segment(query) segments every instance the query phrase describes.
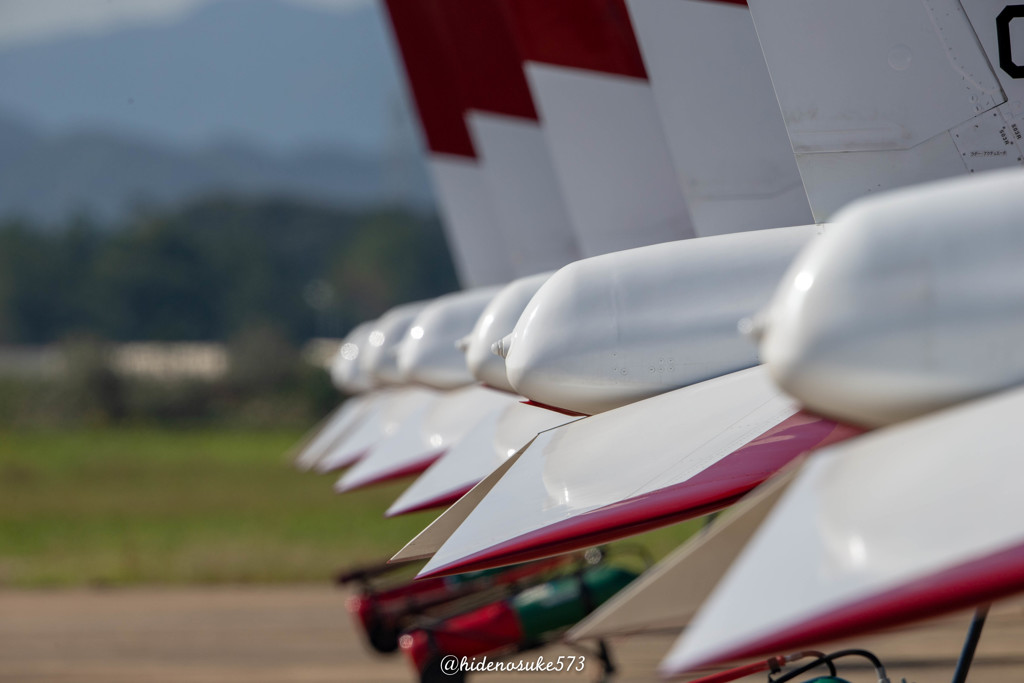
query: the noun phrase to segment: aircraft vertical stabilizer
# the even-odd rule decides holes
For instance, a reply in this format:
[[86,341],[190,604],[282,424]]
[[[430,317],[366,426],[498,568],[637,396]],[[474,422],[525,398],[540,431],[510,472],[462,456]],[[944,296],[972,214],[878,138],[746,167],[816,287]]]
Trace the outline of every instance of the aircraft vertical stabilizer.
[[444,40],[451,48],[454,58],[454,70],[466,99],[466,122],[477,153],[485,184],[503,221],[502,240],[516,276],[525,276],[557,268],[577,259],[580,255],[516,45],[499,0],[429,0],[435,3],[445,31]]
[[750,8],[815,219],[828,220],[837,208],[865,194],[952,176],[1021,164],[1020,121],[1023,86],[1012,63],[1000,63],[1001,49],[1012,54],[1010,23],[1002,30],[1005,3],[982,0],[926,0],[922,2],[785,0],[751,0]]
[[744,3],[700,0],[627,0],[671,154],[698,236],[812,223],[812,216],[750,14]]
[[417,109],[428,151],[428,164],[435,187],[446,233],[461,284],[467,288],[506,282],[515,275],[505,249],[499,248],[505,227],[494,204],[464,118],[466,97],[460,88],[450,47],[442,39],[444,30],[433,4],[419,0],[386,0],[392,27],[405,68],[409,88]]
[[666,144],[647,74],[623,0],[584,0],[569,3],[546,0],[503,0],[518,43],[557,176],[584,257],[695,236],[693,225]]

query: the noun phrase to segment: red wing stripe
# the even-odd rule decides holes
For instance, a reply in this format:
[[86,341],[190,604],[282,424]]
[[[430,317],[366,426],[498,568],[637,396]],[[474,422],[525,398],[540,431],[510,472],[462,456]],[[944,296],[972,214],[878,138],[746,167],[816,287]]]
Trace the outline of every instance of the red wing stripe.
[[419,503],[412,506],[384,513],[386,518],[394,517],[435,508],[448,506],[456,502],[473,488],[476,484],[470,484]]
[[801,644],[821,643],[859,633],[879,630],[925,619],[996,600],[1024,590],[1024,543],[928,576],[917,577],[885,592],[837,607],[830,607],[828,611],[776,632],[771,635],[693,665],[694,670],[713,664],[749,658],[762,653],[774,653],[793,649]]
[[338,493],[345,493],[369,486],[387,482],[413,475],[422,473],[443,455],[446,451],[442,450],[424,457],[398,469],[387,470],[371,478],[359,481],[343,488],[335,488]]
[[321,474],[333,473],[346,468],[356,463],[366,456],[370,450],[370,447],[355,452],[341,460],[334,461],[329,468],[322,470],[316,470]]
[[862,431],[802,412],[798,412],[687,481],[599,508],[500,543],[460,560],[420,575],[424,577],[443,576],[530,560],[583,548],[710,513],[730,505],[774,474],[793,459],[805,453],[855,436]]

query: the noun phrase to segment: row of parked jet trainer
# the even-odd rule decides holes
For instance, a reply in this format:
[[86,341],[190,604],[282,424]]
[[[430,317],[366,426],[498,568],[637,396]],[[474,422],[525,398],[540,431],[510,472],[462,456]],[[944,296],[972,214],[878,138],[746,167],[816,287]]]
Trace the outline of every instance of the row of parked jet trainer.
[[356,397],[346,402],[299,454],[300,466],[326,472],[348,467],[335,488],[343,490],[422,472],[386,514],[451,506],[395,557],[429,559],[420,576],[440,576],[558,554],[732,506],[730,513],[569,632],[581,639],[689,625],[661,666],[669,676],[988,602],[1024,589],[1024,459],[1013,448],[1024,403],[1024,217],[1024,6],[991,0],[385,0],[429,151],[429,164],[464,291],[397,308],[351,332],[334,364],[335,383]]

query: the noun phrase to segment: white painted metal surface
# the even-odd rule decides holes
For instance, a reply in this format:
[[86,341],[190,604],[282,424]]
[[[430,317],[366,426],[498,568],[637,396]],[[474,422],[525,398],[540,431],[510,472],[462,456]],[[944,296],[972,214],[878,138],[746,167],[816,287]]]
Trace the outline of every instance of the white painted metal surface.
[[[828,220],[841,205],[868,193],[989,168],[1019,164],[1020,151],[1015,140],[1003,134],[1015,114],[1013,103],[1000,107],[1007,99],[979,39],[989,42],[995,16],[979,19],[974,28],[957,0],[830,2],[811,0],[751,0],[750,8],[816,220]],[[984,14],[993,14],[991,0],[976,0],[965,5]]]
[[520,394],[543,403],[591,415],[757,364],[757,345],[739,333],[736,323],[763,307],[794,256],[819,233],[816,226],[801,226],[680,241],[596,257],[571,264],[551,277],[531,300],[512,333],[505,364],[509,382]]
[[367,341],[359,357],[360,369],[374,378],[379,384],[400,384],[401,380],[397,365],[397,347],[406,334],[414,319],[430,302],[424,301],[399,305],[391,309],[374,322],[367,336]]
[[492,411],[481,420],[457,443],[415,481],[388,509],[387,516],[394,516],[421,509],[456,494],[462,494],[481,481],[540,432],[576,419],[556,412],[520,403],[518,397],[510,396],[512,403],[499,411]]
[[301,446],[294,460],[296,468],[302,471],[307,471],[313,468],[316,464],[334,445],[340,441],[363,420],[381,397],[380,391],[348,398],[318,425],[315,434]]
[[363,419],[347,434],[332,446],[328,452],[318,461],[315,467],[316,471],[324,473],[336,470],[351,465],[360,458],[365,457],[374,446],[396,433],[411,416],[424,412],[439,397],[439,392],[423,387],[410,386],[381,390],[381,397]]
[[420,409],[405,416],[396,430],[373,447],[371,451],[340,478],[334,489],[340,492],[351,490],[413,472],[435,460],[440,454],[456,445],[475,424],[490,415],[499,413],[517,398],[506,393],[477,386],[468,386],[440,394],[436,399],[427,403]]
[[398,349],[398,370],[403,381],[419,383],[439,389],[451,389],[471,383],[474,379],[467,366],[464,354],[457,346],[457,342],[470,333],[482,311],[500,289],[496,287],[490,287],[453,293],[437,298],[422,310],[413,323]]
[[650,86],[645,80],[527,61],[526,70],[553,163],[582,255],[589,256],[694,236],[693,226],[666,145]]
[[718,581],[742,550],[779,499],[798,469],[799,463],[792,463],[786,469],[753,491],[715,520],[711,527],[700,532],[635,580],[566,633],[565,639],[571,641],[684,629]]
[[504,283],[513,278],[515,273],[506,251],[495,246],[502,243],[502,233],[508,229],[497,210],[478,160],[459,156],[429,153],[428,166],[435,186],[439,209],[460,282],[466,288]]
[[[470,111],[466,117],[487,186],[495,205],[503,220],[502,244],[516,276],[524,276],[555,269],[580,258],[580,253],[540,125],[535,121],[480,111]],[[492,244],[491,249],[502,249],[498,244]]]
[[[687,481],[796,412],[795,404],[775,389],[763,368],[757,367],[658,396],[541,433],[425,566],[424,573],[448,567],[478,553],[590,511]],[[643,457],[637,457],[637,443],[642,437]]]
[[[719,660],[790,651],[817,638],[857,635],[859,628],[842,626],[852,608],[891,627],[920,616],[924,608],[900,603],[907,590],[921,592],[923,606],[947,605],[963,591],[976,590],[993,580],[1004,581],[1009,577],[998,562],[983,569],[967,569],[950,584],[932,584],[932,578],[1024,544],[1024,498],[1018,492],[1024,469],[1018,446],[1024,391],[1017,390],[870,434],[811,456],[800,474],[662,664],[663,673],[673,674]],[[927,595],[929,585],[935,586],[936,595]]]
[[[1010,72],[1018,65],[1024,65],[1024,25],[1019,7],[1005,0],[960,0],[1006,99],[1006,103],[997,109],[1008,125],[1007,142],[1015,143],[1017,153],[1021,151],[1022,134],[1024,130],[1024,80],[1020,76],[1024,73],[1018,70],[1015,77]],[[1008,44],[1012,65],[1002,64],[999,46],[1001,41]],[[1005,22],[1006,27],[1002,37],[1000,28]],[[1010,151],[1015,148],[1007,144],[1006,149]]]
[[492,412],[477,422],[458,443],[446,452],[413,482],[392,504],[384,514],[387,518],[434,507],[439,507],[450,503],[449,498],[463,495],[470,488],[481,480],[487,472],[477,478],[476,473],[490,464],[500,464],[500,459],[496,463],[492,445],[494,433],[500,416],[499,412]]
[[629,0],[628,5],[672,158],[698,235],[703,236],[749,230],[801,225],[813,222],[782,117],[748,9],[743,5],[697,0]]
[[331,363],[330,370],[331,379],[334,386],[345,393],[354,394],[368,391],[374,387],[376,383],[373,377],[363,371],[359,358],[364,351],[368,343],[368,337],[376,321],[369,321],[356,326],[350,331]]
[[764,320],[762,355],[778,385],[815,411],[857,424],[881,426],[1024,382],[1024,230],[1024,170],[1011,170],[940,182],[865,199],[841,211],[834,224],[796,260],[782,281]]
[[431,448],[424,437],[424,423],[429,412],[447,396],[443,394],[429,401],[418,402],[403,413],[400,420],[394,420],[388,423],[388,427],[381,436],[358,461],[353,464],[334,484],[334,490],[340,494],[401,476],[404,472],[436,455],[436,450]]
[[393,556],[389,562],[404,562],[424,559],[430,557],[458,527],[476,506],[501,478],[518,458],[522,449],[499,466],[490,474],[452,505]]
[[490,386],[515,393],[506,376],[504,359],[492,352],[492,345],[511,333],[524,309],[536,292],[553,273],[548,272],[515,280],[502,289],[487,305],[478,319],[467,339],[467,344],[465,353],[467,366],[476,379]]

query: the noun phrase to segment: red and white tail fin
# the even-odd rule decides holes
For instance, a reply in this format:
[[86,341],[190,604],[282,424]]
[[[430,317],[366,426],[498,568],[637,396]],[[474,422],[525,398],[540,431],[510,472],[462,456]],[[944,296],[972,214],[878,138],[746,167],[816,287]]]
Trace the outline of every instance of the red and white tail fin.
[[576,0],[572,2],[544,0],[502,0],[517,42],[560,186],[583,256],[588,256],[694,236],[692,221],[669,155],[646,71],[623,0]]
[[501,234],[505,229],[492,198],[464,118],[466,100],[456,76],[454,58],[443,38],[444,27],[432,3],[421,0],[386,0],[393,31],[405,68],[408,84],[417,109],[428,151],[428,165],[433,179],[444,226],[461,284],[466,288],[506,282],[514,277],[514,272],[506,250],[495,246],[501,244]]
[[919,2],[893,2],[889,0],[750,0],[750,8],[814,216],[820,222],[849,201],[868,193],[966,173],[1021,164],[1020,137],[1024,75],[1013,65],[1013,13],[1023,11],[994,0],[926,0]]
[[580,254],[538,118],[514,38],[499,0],[422,0],[435,3],[446,30],[445,38],[455,57],[456,73],[466,98],[466,119],[474,146],[478,153],[485,181],[504,224],[503,242],[516,275],[524,276],[558,268],[579,258]]
[[628,0],[628,5],[673,160],[698,236],[798,225],[812,222],[810,210],[764,59],[745,0]]

